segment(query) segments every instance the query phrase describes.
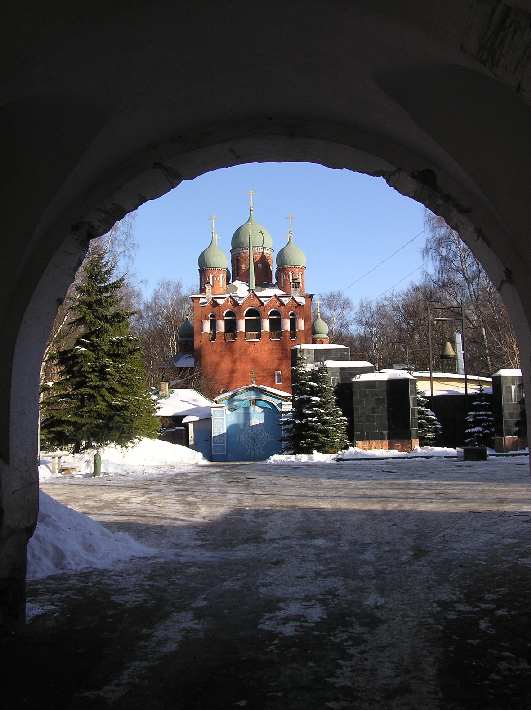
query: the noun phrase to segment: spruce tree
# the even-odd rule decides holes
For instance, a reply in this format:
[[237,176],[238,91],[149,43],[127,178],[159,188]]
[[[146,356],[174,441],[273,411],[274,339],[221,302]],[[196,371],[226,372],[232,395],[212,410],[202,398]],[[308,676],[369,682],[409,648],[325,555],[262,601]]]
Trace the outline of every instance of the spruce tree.
[[101,248],[93,251],[85,265],[83,279],[76,286],[71,327],[77,335],[71,345],[54,354],[59,372],[59,380],[44,390],[41,408],[41,428],[42,444],[47,448],[70,448],[75,452],[90,448],[99,448],[110,443],[125,445],[142,436],[157,437],[158,423],[154,415],[155,406],[145,384],[143,363],[137,340],[129,331],[130,312],[123,308],[120,296],[124,278],[113,279],[113,269]]
[[487,398],[484,392],[482,384],[480,384],[478,397],[473,402],[470,410],[465,419],[466,426],[465,431],[465,445],[474,447],[483,446],[491,446],[494,434],[494,419],[492,411],[491,403]]
[[346,434],[346,420],[336,403],[334,390],[326,367],[322,365],[315,367],[306,364],[300,354],[296,365],[293,369],[293,403],[292,422],[290,432],[292,450],[296,453],[305,453],[310,454],[316,451],[323,453],[336,453],[348,445]]
[[294,453],[312,453],[317,447],[319,442],[318,419],[314,412],[317,388],[315,382],[312,381],[313,373],[312,367],[306,363],[301,353],[298,353],[296,365],[292,369],[292,400],[293,406],[290,431],[291,447]]
[[419,390],[417,385],[417,427],[419,442],[420,446],[433,446],[439,442],[442,432],[442,427],[435,414],[430,408],[428,398]]
[[348,447],[347,428],[347,419],[337,404],[335,392],[326,366],[321,362],[314,371],[314,379],[316,383],[319,400],[315,408],[319,422],[319,433],[320,441],[317,450],[323,453],[336,453]]

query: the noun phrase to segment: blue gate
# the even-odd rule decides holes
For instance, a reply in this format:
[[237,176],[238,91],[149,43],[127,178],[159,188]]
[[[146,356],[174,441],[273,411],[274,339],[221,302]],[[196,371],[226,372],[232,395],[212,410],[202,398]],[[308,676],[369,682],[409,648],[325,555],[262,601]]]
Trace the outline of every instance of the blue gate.
[[226,460],[239,461],[250,461],[263,460],[276,453],[280,452],[282,447],[280,413],[277,407],[269,401],[258,399],[250,399],[237,397],[227,401],[226,414],[226,430],[227,452]]

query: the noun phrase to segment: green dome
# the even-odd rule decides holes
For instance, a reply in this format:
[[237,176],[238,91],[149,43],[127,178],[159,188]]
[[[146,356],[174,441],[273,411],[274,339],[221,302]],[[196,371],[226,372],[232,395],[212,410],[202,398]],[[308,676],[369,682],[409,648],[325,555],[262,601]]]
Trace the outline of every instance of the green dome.
[[228,268],[228,263],[227,258],[224,252],[218,247],[218,238],[217,234],[213,234],[210,244],[206,249],[202,251],[198,258],[198,265],[200,269],[205,268]]
[[249,248],[249,235],[251,235],[251,243],[253,247],[263,247],[273,249],[273,241],[271,236],[265,227],[254,221],[252,213],[248,220],[235,231],[232,238],[231,249],[245,248]]
[[328,326],[325,321],[324,321],[319,317],[313,322],[312,329],[312,334],[318,336],[327,336],[329,330]]
[[329,328],[326,322],[321,318],[320,309],[320,301],[317,301],[317,316],[312,325],[312,335],[320,337],[324,337],[328,336]]
[[286,245],[279,250],[276,259],[277,267],[300,266],[306,266],[306,258],[304,252],[295,244],[291,231],[288,236],[288,241]]
[[193,339],[194,335],[194,331],[193,326],[189,319],[187,317],[179,327],[178,331],[178,335],[179,339]]

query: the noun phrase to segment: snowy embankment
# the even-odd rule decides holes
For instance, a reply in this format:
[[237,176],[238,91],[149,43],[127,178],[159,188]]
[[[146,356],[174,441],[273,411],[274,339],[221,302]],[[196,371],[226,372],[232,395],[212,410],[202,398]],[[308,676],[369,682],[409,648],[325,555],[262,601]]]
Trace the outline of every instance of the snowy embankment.
[[372,459],[370,458],[410,458],[422,456],[431,457],[456,457],[458,454],[458,450],[454,448],[442,447],[417,447],[410,452],[403,452],[395,450],[383,449],[376,449],[366,450],[355,447],[350,447],[349,449],[342,451],[337,454],[325,454],[317,452],[310,454],[273,455],[267,461],[267,463],[274,464],[297,463],[335,463],[339,460]]
[[126,533],[113,533],[91,518],[60,503],[42,491],[39,492],[39,514],[37,528],[28,545],[28,579],[36,579],[55,574],[93,568],[102,568],[111,567],[114,563],[138,556],[146,556],[154,554],[153,550],[139,543]]
[[[186,447],[154,439],[143,438],[130,446],[124,448],[114,445],[107,446],[100,450],[102,461],[102,473],[107,474],[125,474],[129,477],[143,476],[153,470],[160,474],[162,467],[167,467],[168,473],[175,473],[175,466],[199,464],[207,464],[206,460],[201,453]],[[73,476],[86,476],[92,473],[95,450],[88,450],[78,454],[66,455],[61,458],[61,467],[70,468]],[[39,467],[40,479],[45,480],[55,477],[62,477],[64,474],[52,474],[52,467],[51,454],[43,454]]]

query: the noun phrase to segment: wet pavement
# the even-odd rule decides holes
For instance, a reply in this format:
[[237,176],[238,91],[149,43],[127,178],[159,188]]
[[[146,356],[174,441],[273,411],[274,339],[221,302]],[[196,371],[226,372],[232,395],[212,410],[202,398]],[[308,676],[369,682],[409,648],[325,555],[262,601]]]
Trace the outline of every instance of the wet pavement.
[[[363,461],[324,465],[274,465],[257,464],[193,467],[139,481],[123,476],[48,482],[42,488],[55,498],[99,520],[111,529],[127,532],[156,550],[153,557],[137,558],[110,569],[55,576],[28,583],[30,619],[24,636],[8,644],[8,670],[2,681],[11,708],[155,710],[164,709],[342,710],[531,708],[531,490],[527,458],[516,457],[475,463],[450,460]],[[16,684],[13,673],[22,668],[30,682]]]

